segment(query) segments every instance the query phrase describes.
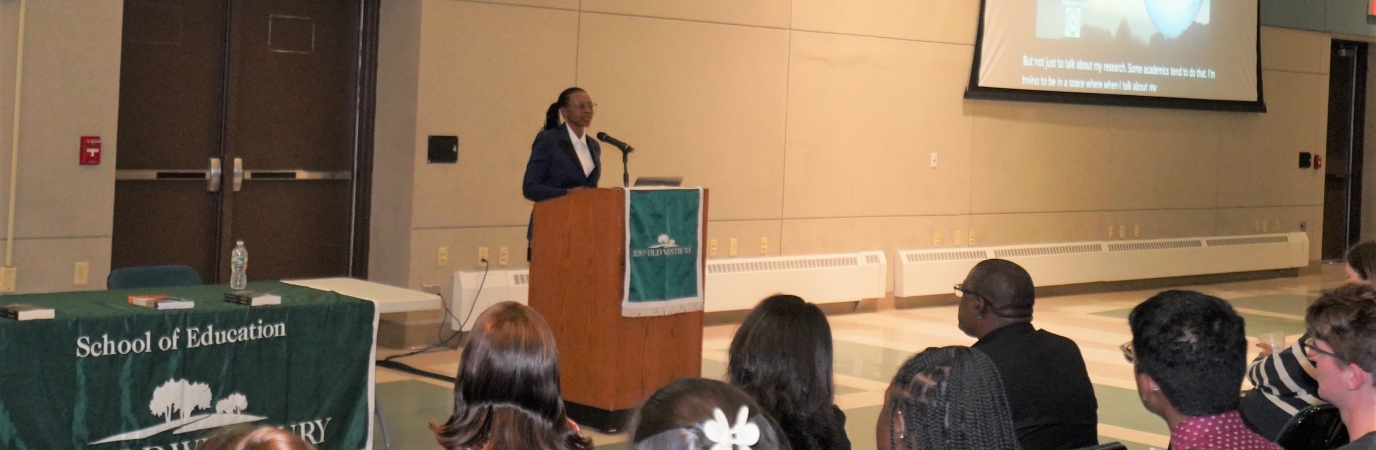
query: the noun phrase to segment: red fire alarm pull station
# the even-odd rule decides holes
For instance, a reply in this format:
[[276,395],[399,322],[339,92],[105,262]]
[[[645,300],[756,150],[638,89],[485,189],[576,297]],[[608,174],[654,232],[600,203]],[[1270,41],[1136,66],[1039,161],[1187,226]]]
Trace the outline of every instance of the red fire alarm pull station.
[[102,147],[101,138],[98,136],[81,136],[79,161],[80,165],[99,165]]

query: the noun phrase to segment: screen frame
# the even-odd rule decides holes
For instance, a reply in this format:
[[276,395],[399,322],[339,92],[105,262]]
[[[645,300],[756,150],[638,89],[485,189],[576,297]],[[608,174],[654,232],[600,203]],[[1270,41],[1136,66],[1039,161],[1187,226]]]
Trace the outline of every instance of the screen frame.
[[1264,97],[1264,88],[1262,75],[1260,5],[1257,0],[1256,59],[1257,101],[1216,100],[1188,98],[1096,93],[1068,92],[982,87],[978,83],[985,27],[985,15],[988,0],[981,0],[969,81],[964,95],[964,99],[1091,105],[1217,111],[1267,113]]

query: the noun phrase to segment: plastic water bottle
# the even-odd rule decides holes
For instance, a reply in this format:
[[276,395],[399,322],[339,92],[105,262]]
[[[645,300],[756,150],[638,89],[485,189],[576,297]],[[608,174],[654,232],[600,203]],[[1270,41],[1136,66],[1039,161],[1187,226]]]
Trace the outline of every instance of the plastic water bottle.
[[243,240],[238,240],[231,256],[231,268],[232,270],[230,284],[231,289],[238,290],[245,289],[247,283],[246,270],[248,259],[248,254]]

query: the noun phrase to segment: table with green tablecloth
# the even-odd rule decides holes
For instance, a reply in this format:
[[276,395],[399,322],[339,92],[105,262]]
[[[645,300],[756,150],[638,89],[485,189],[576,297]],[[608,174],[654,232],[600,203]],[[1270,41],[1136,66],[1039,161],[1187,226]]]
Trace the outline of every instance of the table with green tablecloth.
[[[334,293],[277,282],[250,283],[249,289],[281,295],[282,305],[250,307],[224,301],[227,285],[0,296],[0,304],[29,303],[56,309],[54,320],[18,321],[0,317],[0,449],[189,450],[220,428],[236,424],[271,425],[291,431],[322,449],[361,449],[371,447],[373,368],[377,315],[374,303]],[[158,293],[196,301],[193,310],[159,310],[129,305],[126,297],[138,293]]]

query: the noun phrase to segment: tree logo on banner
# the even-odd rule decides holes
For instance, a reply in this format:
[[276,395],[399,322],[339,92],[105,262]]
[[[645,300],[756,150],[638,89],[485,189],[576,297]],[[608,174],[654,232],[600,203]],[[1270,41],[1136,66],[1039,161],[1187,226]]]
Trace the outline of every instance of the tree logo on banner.
[[173,378],[162,384],[154,390],[148,409],[152,415],[163,418],[164,423],[143,429],[115,435],[91,443],[92,445],[141,439],[157,435],[170,430],[174,435],[237,424],[259,421],[267,417],[242,414],[248,407],[248,400],[242,393],[233,393],[214,403],[214,413],[209,413],[214,396],[208,384]]
[[670,238],[667,234],[659,234],[657,241],[658,243],[649,247],[650,249],[669,248],[677,248],[679,247],[674,239]]

